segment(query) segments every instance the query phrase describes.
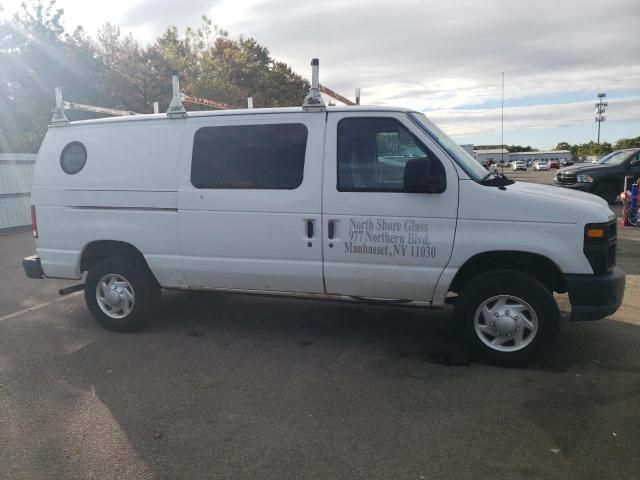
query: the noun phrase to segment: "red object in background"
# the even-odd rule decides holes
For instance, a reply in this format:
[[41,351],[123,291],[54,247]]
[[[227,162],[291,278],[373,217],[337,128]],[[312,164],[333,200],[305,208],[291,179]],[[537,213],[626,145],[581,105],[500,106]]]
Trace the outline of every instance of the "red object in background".
[[550,169],[553,168],[557,169],[560,168],[560,162],[557,160],[550,160],[549,163],[549,167]]

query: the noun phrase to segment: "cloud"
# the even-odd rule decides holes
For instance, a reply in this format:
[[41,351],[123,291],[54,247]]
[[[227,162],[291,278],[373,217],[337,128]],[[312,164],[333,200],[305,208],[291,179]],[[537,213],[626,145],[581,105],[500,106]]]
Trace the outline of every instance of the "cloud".
[[[458,0],[449,2],[438,0],[332,0],[312,1],[290,0],[193,0],[184,3],[173,0],[113,0],[95,3],[78,0],[58,0],[70,25],[82,24],[94,33],[99,24],[109,21],[133,33],[140,41],[151,42],[169,26],[198,26],[204,13],[233,36],[243,34],[253,37],[269,49],[274,57],[290,64],[294,70],[309,78],[311,57],[319,57],[321,61],[320,81],[350,98],[356,87],[361,87],[363,103],[404,106],[425,111],[457,132],[496,132],[496,109],[479,108],[500,100],[501,72],[505,71],[505,98],[508,104],[547,103],[535,106],[506,108],[507,124],[529,129],[593,123],[591,102],[570,103],[566,101],[590,97],[601,90],[610,93],[610,119],[637,123],[640,118],[629,105],[639,112],[637,98],[640,93],[640,37],[637,33],[640,22],[640,2],[636,0]],[[15,10],[21,0],[0,0],[10,12]],[[614,114],[614,103],[623,109]],[[627,99],[612,100],[625,95]]]
[[418,108],[445,108],[482,103],[500,96],[500,72],[504,70],[507,80],[506,98],[538,96],[569,92],[594,92],[602,88],[613,90],[636,88],[640,85],[640,35],[634,35],[640,16],[640,3],[636,0],[609,0],[606,5],[595,0],[533,1],[492,0],[480,2],[469,0],[450,2],[434,1],[381,0],[346,2],[339,0],[326,0],[322,2],[301,2],[294,0],[266,0],[255,2],[229,26],[222,17],[235,1],[223,0],[213,11],[215,20],[233,32],[245,32],[270,48],[275,56],[288,62],[301,74],[308,75],[310,57],[321,58],[321,80],[336,90],[349,94],[357,87],[362,87],[363,100],[369,103],[391,103]]
[[[586,101],[561,104],[552,104],[505,108],[504,113],[505,130],[545,129],[567,127],[594,122],[594,102]],[[491,109],[445,109],[428,112],[428,117],[449,134],[457,137],[499,132],[501,127],[501,111],[498,107]],[[633,96],[613,100],[609,100],[608,121],[618,122],[633,121],[639,120],[640,104],[640,96]]]
[[137,28],[143,26],[152,26],[152,30],[155,34],[159,34],[171,26],[177,26],[182,28],[188,26],[197,27],[199,24],[199,19],[203,14],[207,14],[222,0],[190,0],[187,2],[178,2],[174,0],[143,0],[134,4],[124,11],[120,18],[120,26],[126,29]]

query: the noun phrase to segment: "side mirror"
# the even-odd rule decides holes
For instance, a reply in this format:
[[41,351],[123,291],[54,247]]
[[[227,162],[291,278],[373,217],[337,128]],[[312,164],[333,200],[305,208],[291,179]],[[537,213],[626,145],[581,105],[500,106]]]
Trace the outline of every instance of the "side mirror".
[[409,159],[405,165],[404,178],[404,191],[410,193],[443,193],[446,189],[446,178],[443,166],[437,160],[432,163],[431,159],[425,157]]
[[640,159],[633,159],[629,162],[629,166],[636,166],[640,165]]

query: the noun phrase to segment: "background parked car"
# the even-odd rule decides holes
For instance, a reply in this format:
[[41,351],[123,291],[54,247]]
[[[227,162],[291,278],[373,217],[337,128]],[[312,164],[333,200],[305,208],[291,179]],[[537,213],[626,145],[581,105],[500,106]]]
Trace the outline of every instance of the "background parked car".
[[556,174],[554,185],[593,193],[603,198],[609,203],[614,203],[624,187],[624,176],[631,176],[635,182],[640,176],[640,148],[615,151],[604,157],[596,164],[583,164],[561,169]]
[[513,162],[512,163],[512,171],[522,170],[526,171],[527,169],[527,165],[525,161],[523,160],[517,160]]
[[560,162],[556,159],[551,159],[553,160],[549,160],[549,168],[553,168],[557,169],[560,168]]
[[574,165],[574,163],[572,160],[568,159],[564,159],[559,163],[561,163],[561,167],[565,167]]
[[535,171],[548,170],[550,169],[548,160],[538,160],[534,163],[534,167],[533,167]]

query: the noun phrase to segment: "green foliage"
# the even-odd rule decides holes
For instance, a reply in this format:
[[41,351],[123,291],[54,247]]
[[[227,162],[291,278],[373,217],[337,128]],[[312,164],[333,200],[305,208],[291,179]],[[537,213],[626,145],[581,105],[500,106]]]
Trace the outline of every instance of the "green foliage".
[[[25,6],[10,20],[0,22],[0,151],[28,152],[37,151],[51,118],[54,87],[61,87],[66,100],[145,113],[153,112],[153,101],[159,101],[164,110],[171,99],[171,73],[178,72],[181,79],[181,89],[187,93],[242,107],[246,105],[246,97],[251,93],[256,107],[300,105],[309,87],[308,82],[295,73],[286,64],[274,60],[267,49],[248,37],[230,38],[228,33],[218,27],[208,18],[202,16],[202,25],[196,29],[189,28],[182,32],[170,27],[149,46],[142,46],[130,35],[122,35],[118,26],[105,24],[93,39],[80,27],[70,34],[66,33],[62,25],[64,10],[56,9],[54,0],[45,5],[42,0],[35,0],[31,5]],[[72,120],[98,116],[84,112],[71,111],[67,114]],[[201,107],[187,104],[188,109],[195,110]]]
[[556,145],[556,150],[569,150],[574,158],[578,157],[597,156],[604,156],[616,149],[610,143],[606,142],[598,143],[591,141],[587,143],[573,145],[566,142],[561,142]]
[[555,150],[565,150],[570,151],[572,147],[573,146],[566,142],[561,142],[556,145]]
[[612,145],[611,143],[607,142],[598,143],[591,141],[587,143],[573,145],[566,142],[561,142],[557,144],[556,149],[569,150],[573,157],[603,156],[617,150],[631,148],[640,148],[640,136],[628,139],[624,138],[619,140]]
[[473,150],[477,150],[498,149],[503,148],[510,152],[534,152],[539,150],[530,146],[526,146],[526,147],[518,145],[476,145]]
[[510,152],[534,152],[538,151],[538,149],[528,146],[524,147],[519,145],[505,145],[505,148]]
[[613,149],[615,150],[633,148],[640,148],[640,136],[628,139],[624,138],[617,141],[614,145]]

